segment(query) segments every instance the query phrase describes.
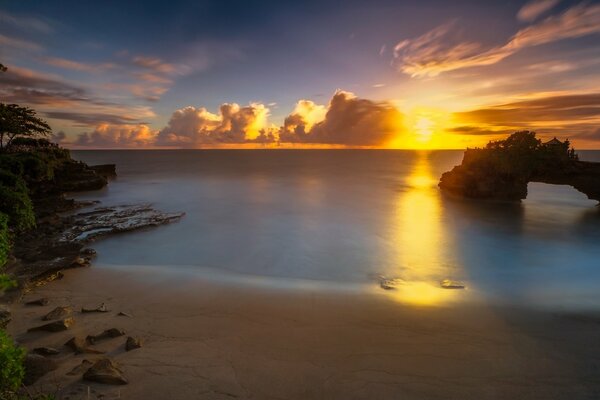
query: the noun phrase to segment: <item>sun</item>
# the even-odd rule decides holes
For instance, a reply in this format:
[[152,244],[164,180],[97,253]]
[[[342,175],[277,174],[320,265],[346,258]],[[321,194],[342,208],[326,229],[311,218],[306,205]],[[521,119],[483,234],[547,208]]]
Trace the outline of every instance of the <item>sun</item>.
[[425,150],[451,148],[461,148],[458,135],[454,135],[448,130],[453,126],[452,113],[451,111],[437,107],[421,106],[416,106],[407,110],[403,110],[404,117],[402,131],[397,134],[388,144],[387,148]]
[[414,130],[417,135],[417,140],[424,142],[428,142],[431,138],[435,124],[429,117],[423,116],[419,116],[414,125]]

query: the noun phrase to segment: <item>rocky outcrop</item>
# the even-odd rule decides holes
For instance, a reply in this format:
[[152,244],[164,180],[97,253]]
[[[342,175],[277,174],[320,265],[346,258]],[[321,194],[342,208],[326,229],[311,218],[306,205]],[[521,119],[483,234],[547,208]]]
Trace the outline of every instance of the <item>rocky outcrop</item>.
[[[517,132],[504,141],[490,143],[485,149],[467,149],[464,154],[462,163],[442,175],[438,186],[446,193],[464,198],[510,201],[519,201],[527,197],[527,185],[531,182],[568,185],[585,194],[590,199],[600,201],[600,163],[579,161],[572,150],[569,150],[567,141],[565,147],[560,147],[558,152],[553,148],[546,146],[536,139],[534,133],[526,132]],[[523,134],[527,135],[528,142],[513,140]]]
[[123,374],[119,366],[111,360],[106,358],[98,361],[84,373],[83,378],[84,380],[107,384],[120,385],[128,384],[128,381],[123,376]]
[[66,319],[56,321],[46,324],[28,329],[28,332],[40,331],[55,332],[63,331],[68,329],[72,326],[74,322],[73,318],[64,318]]
[[91,169],[99,175],[105,178],[106,179],[113,178],[117,176],[116,169],[116,165],[114,164],[103,164],[101,165],[96,165],[90,166],[90,170]]
[[23,383],[26,385],[30,385],[36,382],[40,378],[45,375],[49,372],[57,369],[57,364],[54,360],[50,359],[38,354],[28,354],[25,358],[24,362],[25,372]]

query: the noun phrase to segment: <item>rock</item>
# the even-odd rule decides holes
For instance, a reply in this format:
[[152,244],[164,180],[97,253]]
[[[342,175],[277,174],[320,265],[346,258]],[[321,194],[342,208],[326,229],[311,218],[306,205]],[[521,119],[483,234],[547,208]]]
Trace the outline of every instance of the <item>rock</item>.
[[87,336],[86,341],[91,344],[94,344],[99,341],[106,339],[114,338],[125,335],[125,332],[116,328],[110,328],[112,329],[108,329],[97,335],[91,335]]
[[386,278],[385,276],[380,275],[378,278],[380,287],[385,290],[395,290],[397,286],[403,283],[404,281],[400,278]]
[[165,224],[179,220],[185,213],[162,213],[154,209],[149,205],[120,205],[122,206],[103,207],[73,215],[70,220],[74,223],[68,229],[64,231],[60,239],[63,241],[75,241],[83,243],[87,243],[94,240],[99,237],[122,232],[126,232],[159,225]]
[[50,347],[38,347],[33,349],[33,352],[40,355],[45,356],[47,356],[56,355],[60,353],[60,351],[54,348]]
[[72,266],[73,267],[75,268],[80,267],[86,267],[90,265],[90,259],[83,257],[78,257],[73,261]]
[[124,312],[123,313],[122,311],[118,313],[117,316],[121,316],[130,317],[131,319],[132,315],[131,314]]
[[464,289],[465,285],[461,282],[448,279],[445,279],[440,282],[440,286],[445,289]]
[[8,307],[4,305],[0,305],[0,329],[5,329],[8,324],[11,320],[11,313]]
[[88,343],[85,339],[78,337],[74,337],[65,343],[65,346],[69,347],[77,354],[87,353],[90,354],[101,354],[104,352],[88,347]]
[[38,299],[26,302],[25,304],[28,305],[45,306],[49,304],[49,300],[46,298],[40,298]]
[[104,302],[97,307],[95,308],[83,308],[82,306],[81,312],[84,313],[100,312],[101,313],[109,312]]
[[108,179],[109,178],[113,178],[117,176],[116,171],[116,165],[114,164],[101,164],[103,165],[98,165],[90,166],[90,168],[98,174]]
[[527,197],[527,186],[530,181],[550,184],[569,185],[586,195],[590,199],[600,201],[600,163],[580,161],[570,148],[568,142],[553,141],[542,143],[534,137],[536,133],[525,131],[515,133],[506,140],[491,142],[484,148],[467,149],[464,154],[462,163],[442,175],[439,186],[444,192],[458,197],[476,199],[485,199],[517,202]]
[[126,341],[125,347],[126,351],[129,351],[143,347],[142,346],[142,341],[140,338],[136,338],[129,336]]
[[41,318],[43,319],[42,320],[46,321],[58,319],[63,319],[70,316],[72,312],[72,311],[71,307],[61,307],[59,306],[54,309]]
[[84,374],[82,379],[105,384],[122,385],[129,383],[123,376],[121,371],[116,363],[109,359],[105,358],[97,361]]
[[25,372],[23,383],[28,386],[36,382],[40,378],[49,372],[54,370],[57,368],[57,364],[54,360],[50,359],[38,354],[28,354],[25,358],[24,362]]
[[73,318],[70,317],[39,326],[28,329],[28,332],[39,331],[57,332],[67,330],[71,326],[72,326],[74,322]]
[[94,249],[90,248],[86,248],[82,250],[81,250],[80,254],[84,255],[82,256],[92,257],[96,256],[97,252]]
[[90,368],[93,364],[92,362],[86,359],[84,359],[80,364],[74,367],[71,371],[66,374],[71,376],[75,375],[80,375]]

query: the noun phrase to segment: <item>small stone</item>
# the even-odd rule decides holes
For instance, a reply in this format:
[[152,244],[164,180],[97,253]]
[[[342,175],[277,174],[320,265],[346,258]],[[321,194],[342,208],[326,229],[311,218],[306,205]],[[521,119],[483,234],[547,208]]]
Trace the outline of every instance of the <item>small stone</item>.
[[97,361],[95,364],[84,373],[83,378],[85,380],[106,384],[121,385],[127,384],[128,382],[123,376],[121,371],[116,363],[109,359],[105,358]]
[[25,304],[28,305],[45,306],[49,304],[49,300],[46,298],[40,298],[38,299],[26,302]]
[[67,317],[71,315],[72,311],[71,307],[61,307],[59,306],[42,317],[42,320],[49,321],[49,320],[62,319]]
[[136,338],[129,336],[127,340],[125,345],[126,351],[129,351],[143,347],[142,346],[142,341],[140,338]]
[[97,307],[95,308],[82,308],[81,311],[83,313],[87,313],[98,312],[102,313],[109,312],[104,302]]
[[36,381],[47,373],[56,369],[57,365],[55,361],[38,354],[29,354],[25,357],[24,364],[25,370],[25,374],[23,382],[26,385],[30,385],[36,382]]
[[461,282],[448,279],[445,279],[440,282],[440,286],[445,289],[464,289],[465,285]]
[[131,314],[124,312],[123,313],[122,311],[118,313],[117,316],[121,316],[130,317],[131,319],[132,315]]
[[66,374],[71,376],[75,375],[80,375],[82,374],[94,364],[90,361],[86,359],[84,359],[80,364],[74,367],[71,371]]
[[74,322],[73,318],[66,318],[61,320],[56,321],[36,327],[28,329],[28,332],[36,331],[40,331],[57,332],[67,330],[71,326],[72,326]]
[[79,337],[74,337],[65,343],[65,346],[69,347],[77,354],[85,353],[94,354],[101,354],[104,352],[94,349],[93,349],[88,346],[88,342],[84,339]]
[[93,344],[101,340],[112,338],[114,338],[125,335],[125,332],[116,328],[110,328],[112,329],[108,329],[97,335],[91,335],[87,336],[86,341],[91,344]]
[[38,347],[33,349],[33,352],[40,355],[45,356],[47,356],[56,355],[60,353],[60,351],[54,348],[50,347]]

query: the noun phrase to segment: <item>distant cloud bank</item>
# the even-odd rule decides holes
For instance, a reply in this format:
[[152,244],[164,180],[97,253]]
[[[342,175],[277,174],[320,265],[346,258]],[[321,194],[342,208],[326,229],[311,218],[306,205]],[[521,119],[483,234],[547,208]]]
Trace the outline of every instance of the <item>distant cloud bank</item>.
[[359,98],[352,93],[340,90],[335,93],[327,106],[317,104],[309,100],[299,100],[292,112],[285,119],[283,125],[279,127],[269,123],[268,119],[270,111],[267,105],[259,103],[252,103],[246,106],[241,106],[235,103],[225,103],[220,106],[218,113],[212,113],[203,107],[188,106],[175,111],[164,128],[152,131],[146,124],[103,123],[97,126],[93,131],[80,134],[72,144],[78,146],[102,148],[166,147],[184,148],[195,148],[227,145],[258,144],[274,145],[281,144],[318,144],[352,146],[383,146],[403,130],[402,115],[391,103],[373,101]]

